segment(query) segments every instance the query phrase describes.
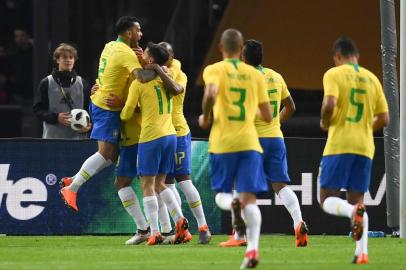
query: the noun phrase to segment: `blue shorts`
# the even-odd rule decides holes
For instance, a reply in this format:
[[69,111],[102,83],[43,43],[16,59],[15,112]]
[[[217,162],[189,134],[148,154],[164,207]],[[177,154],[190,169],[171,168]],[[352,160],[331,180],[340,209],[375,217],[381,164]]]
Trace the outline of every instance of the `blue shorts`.
[[120,131],[120,111],[109,111],[101,108],[90,102],[89,109],[92,121],[92,125],[93,125],[91,133],[90,138],[99,141],[103,141],[115,144],[118,144]]
[[173,177],[177,175],[190,175],[191,173],[191,158],[192,160],[191,151],[191,134],[189,133],[185,136],[181,136],[177,137],[177,142],[175,158],[175,162],[174,169],[168,176]]
[[241,152],[237,152],[220,154],[210,154],[211,176],[212,184],[211,189],[217,192],[222,192],[231,193],[234,187],[239,192],[262,193],[268,191],[268,186],[263,171],[261,154],[256,151],[245,151]]
[[320,166],[319,176],[321,188],[338,190],[343,189],[360,192],[364,192],[368,191],[371,176],[372,160],[369,158],[364,156],[353,154],[340,154],[336,155],[323,156]]
[[129,177],[133,178],[137,176],[137,160],[138,148],[138,144],[133,144],[135,145],[127,146],[120,146],[120,153],[118,163],[116,167],[116,176],[120,176]]
[[270,181],[274,183],[281,183],[279,182],[289,183],[290,179],[288,175],[287,159],[286,154],[286,149],[285,144],[283,138],[259,138],[260,143],[264,151],[262,155],[263,161],[263,166],[266,178]]
[[147,142],[138,144],[138,174],[141,176],[152,176],[160,174],[167,174],[173,171],[175,161],[176,141],[176,135],[169,135]]

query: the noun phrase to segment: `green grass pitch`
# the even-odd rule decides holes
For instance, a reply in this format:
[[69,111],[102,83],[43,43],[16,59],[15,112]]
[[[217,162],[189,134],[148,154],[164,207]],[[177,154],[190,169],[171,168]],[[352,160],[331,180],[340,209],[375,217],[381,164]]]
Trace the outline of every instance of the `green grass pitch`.
[[[232,248],[218,248],[218,242],[226,240],[228,236],[214,236],[211,245],[196,245],[196,235],[191,243],[174,246],[126,246],[122,243],[129,238],[125,236],[8,236],[0,237],[0,269],[72,269],[76,270],[87,269],[121,269],[189,269],[216,270],[239,269],[246,247]],[[349,269],[377,269],[381,270],[406,269],[406,243],[405,239],[381,238],[371,238],[369,244],[369,265],[350,265],[355,245],[349,237],[341,236],[310,236],[309,246],[305,248],[294,248],[294,236],[266,235],[261,237],[260,250],[261,259],[257,269],[314,269],[318,270]]]

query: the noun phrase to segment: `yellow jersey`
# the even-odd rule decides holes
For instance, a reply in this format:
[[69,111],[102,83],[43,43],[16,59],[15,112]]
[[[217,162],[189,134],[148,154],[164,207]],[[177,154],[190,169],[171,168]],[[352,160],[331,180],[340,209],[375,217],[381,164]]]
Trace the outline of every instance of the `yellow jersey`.
[[128,81],[132,79],[130,75],[136,69],[141,69],[142,67],[136,55],[128,45],[118,39],[117,41],[113,41],[106,44],[102,52],[99,63],[98,78],[99,89],[95,94],[91,96],[92,102],[99,107],[111,111],[120,111],[122,108],[112,108],[106,105],[104,101],[110,94],[116,94],[120,99],[125,100],[125,89]]
[[173,97],[173,105],[172,118],[173,124],[175,128],[177,136],[186,136],[190,131],[189,127],[185,118],[183,110],[184,106],[185,92],[186,94],[187,77],[185,73],[180,69],[181,65],[178,60],[174,59],[169,69],[173,77],[175,82],[181,85],[185,89],[182,93],[178,95]]
[[383,91],[382,87],[377,77],[372,73],[356,64],[346,64],[340,66],[331,68],[325,73],[323,78],[324,96],[332,96],[337,97],[337,105],[333,113],[328,132],[328,137],[323,156],[339,154],[358,154],[372,159],[374,154],[375,148],[373,137],[373,122],[374,116],[388,111],[388,106]]
[[257,132],[254,123],[259,104],[269,102],[269,99],[266,93],[266,88],[264,80],[260,73],[254,68],[244,63],[237,59],[227,59],[208,66],[204,69],[203,78],[206,86],[209,84],[217,85],[218,91],[213,110],[213,123],[210,134],[209,141],[209,153],[226,153],[244,151],[257,151],[262,153],[262,149],[260,145]]
[[133,115],[129,120],[121,122],[121,138],[120,145],[125,146],[130,146],[136,144],[138,144],[140,138],[141,128],[141,113],[135,111]]
[[125,105],[121,112],[120,117],[123,121],[128,121],[133,117],[135,110],[139,105],[141,113],[141,131],[139,141],[139,143],[148,142],[165,136],[177,134],[172,123],[172,98],[169,92],[165,89],[161,80],[158,77],[151,81],[146,83],[141,83],[135,79],[131,84]]
[[257,130],[258,136],[261,138],[278,137],[283,138],[283,134],[280,127],[280,116],[279,114],[282,100],[290,96],[290,93],[284,80],[282,76],[278,73],[271,69],[258,65],[257,70],[263,75],[267,89],[266,91],[268,95],[272,111],[272,119],[271,123],[267,123],[256,116],[255,125]]

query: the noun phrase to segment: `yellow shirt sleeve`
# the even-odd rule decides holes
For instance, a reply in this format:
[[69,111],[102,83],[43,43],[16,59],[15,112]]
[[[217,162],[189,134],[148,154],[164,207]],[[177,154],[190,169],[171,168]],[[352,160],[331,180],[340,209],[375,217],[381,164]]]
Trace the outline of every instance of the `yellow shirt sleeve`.
[[262,75],[261,74],[255,71],[254,75],[255,74],[258,87],[257,89],[258,91],[258,104],[267,103],[269,103],[269,97],[268,95],[265,81]]
[[133,116],[135,108],[136,108],[139,102],[140,94],[140,84],[138,81],[134,81],[130,86],[128,96],[125,105],[120,114],[120,116],[121,120],[126,121],[130,119]]
[[324,74],[323,80],[324,96],[334,96],[338,98],[339,96],[339,87],[334,77],[333,71],[331,69]]
[[136,69],[142,69],[142,67],[135,53],[129,49],[130,50],[121,51],[120,54],[120,60],[122,64],[128,71],[130,73]]
[[186,90],[187,82],[187,77],[185,73],[184,72],[180,72],[177,77],[175,81],[176,81],[176,83],[180,84],[184,89],[185,90]]
[[282,76],[280,77],[282,86],[281,96],[281,100],[285,99],[290,96],[290,92],[289,91],[286,83],[282,77]]
[[376,82],[377,88],[377,93],[376,104],[374,112],[374,115],[377,115],[383,113],[388,112],[388,106],[387,102],[382,86],[379,81]]
[[220,81],[220,76],[215,67],[211,65],[205,68],[203,74],[203,78],[205,85],[212,84],[217,85],[215,86],[219,87]]

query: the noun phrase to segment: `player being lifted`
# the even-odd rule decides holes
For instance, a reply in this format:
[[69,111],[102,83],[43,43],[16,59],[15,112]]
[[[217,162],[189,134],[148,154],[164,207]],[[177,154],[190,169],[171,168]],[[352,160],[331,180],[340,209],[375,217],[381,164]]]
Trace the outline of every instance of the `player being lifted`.
[[[207,225],[199,192],[194,185],[191,179],[191,136],[189,127],[183,113],[183,106],[185,95],[185,90],[181,93],[173,98],[172,121],[176,131],[177,141],[177,145],[174,170],[167,176],[165,183],[174,193],[179,205],[181,205],[181,200],[175,185],[175,179],[185,196],[191,210],[198,224],[199,238],[198,243],[203,244],[209,243],[211,239],[211,234]],[[166,42],[162,42],[158,44],[165,48],[169,54],[169,59],[166,65],[169,69],[176,83],[180,84],[186,91],[187,78],[186,74],[181,70],[181,64],[176,58],[175,60],[172,46]],[[159,216],[159,220],[161,224],[161,228],[166,227],[171,230],[170,221],[166,209],[160,206]],[[187,241],[191,240],[191,236],[189,233],[185,240]],[[170,236],[166,240],[170,241]]]
[[[369,189],[372,161],[375,148],[373,138],[373,132],[380,129],[389,123],[388,106],[380,83],[376,76],[358,64],[359,53],[356,44],[350,38],[342,37],[337,39],[333,47],[333,57],[335,66],[326,72],[323,79],[324,95],[321,111],[320,125],[323,130],[328,131],[328,137],[321,162],[319,175],[320,179],[320,203],[323,210],[332,215],[346,217],[351,219],[352,236],[356,243],[355,255],[353,263],[358,264],[368,264],[368,251],[367,247],[368,235],[368,216],[363,202],[364,194]],[[339,198],[341,189],[345,189],[347,193],[347,201]]]
[[[268,188],[263,172],[261,155],[262,151],[254,123],[258,108],[261,118],[269,123],[272,118],[264,79],[256,69],[240,61],[240,56],[243,45],[243,36],[238,30],[228,29],[221,34],[220,49],[224,60],[208,66],[204,70],[203,77],[205,84],[205,88],[202,107],[203,113],[199,118],[199,125],[203,128],[208,128],[211,122],[211,114],[213,110],[213,123],[209,138],[209,147],[212,185],[212,189],[217,192],[216,203],[221,209],[231,211],[234,229],[240,234],[244,234],[246,227],[247,243],[247,250],[241,268],[253,268],[259,263],[258,246],[261,224],[261,213],[256,203],[256,194],[260,192],[266,192]],[[232,192],[234,186],[241,197],[233,199]]]
[[93,127],[90,138],[98,141],[98,151],[84,162],[78,173],[72,177],[66,177],[61,180],[61,186],[63,187],[60,191],[61,197],[68,206],[75,211],[78,211],[76,200],[77,196],[77,192],[81,186],[94,175],[101,170],[116,161],[118,154],[117,144],[120,131],[120,112],[121,108],[113,108],[108,105],[105,100],[114,95],[120,99],[125,101],[126,85],[132,76],[141,81],[147,81],[155,77],[155,72],[159,74],[165,85],[169,90],[175,92],[179,90],[169,76],[158,66],[153,66],[156,72],[143,70],[137,57],[131,48],[138,48],[138,42],[142,36],[141,28],[138,19],[134,17],[125,16],[118,19],[115,28],[118,35],[117,40],[106,44],[100,58],[98,77],[98,81],[100,88],[91,98],[92,99],[89,109],[93,123]]
[[[138,147],[138,174],[141,179],[141,184],[143,191],[144,198],[143,199],[144,211],[151,229],[151,235],[148,239],[148,245],[154,245],[162,243],[163,238],[159,231],[158,220],[158,202],[156,192],[164,202],[168,209],[176,225],[175,243],[182,243],[186,235],[188,227],[188,222],[183,216],[180,206],[177,202],[173,192],[165,186],[165,176],[173,170],[176,147],[176,132],[172,123],[172,95],[169,91],[165,89],[164,85],[158,77],[153,80],[143,84],[137,81],[135,81],[131,84],[128,97],[120,116],[124,122],[132,118],[136,107],[139,105],[141,113],[141,132]],[[167,62],[169,55],[165,48],[156,44],[149,43],[143,54],[143,62],[154,65],[163,65]]]
[[[280,125],[289,119],[295,111],[295,105],[283,77],[278,73],[271,69],[262,66],[263,53],[262,44],[256,40],[247,40],[244,45],[242,56],[244,62],[254,67],[263,75],[267,87],[267,91],[272,107],[272,120],[271,125],[258,118],[254,121],[258,134],[260,142],[264,152],[262,155],[265,174],[274,191],[278,196],[292,217],[296,240],[296,247],[306,246],[308,241],[308,231],[306,223],[303,221],[299,203],[296,194],[286,185],[291,181],[288,175],[286,149]],[[228,241],[219,244],[224,247],[238,246],[247,244],[244,238],[235,233]],[[283,109],[280,111],[281,104],[283,104]]]

